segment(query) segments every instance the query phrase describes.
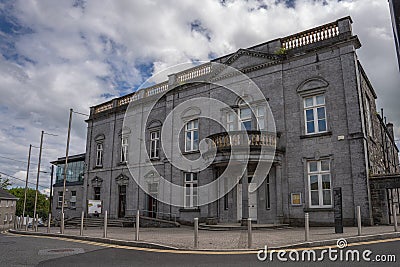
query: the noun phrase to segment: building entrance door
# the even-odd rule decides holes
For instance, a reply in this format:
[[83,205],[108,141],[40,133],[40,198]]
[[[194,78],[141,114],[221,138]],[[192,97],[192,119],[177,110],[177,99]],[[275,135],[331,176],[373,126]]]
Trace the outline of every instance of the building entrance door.
[[156,218],[157,216],[157,200],[155,198],[150,195],[148,195],[148,217]]
[[125,217],[126,205],[126,185],[120,185],[119,188],[119,200],[118,217],[120,218]]
[[[250,191],[256,188],[257,184],[255,183],[249,183],[249,195],[248,193],[249,199],[248,204],[249,212],[249,217],[253,220],[251,221],[256,221],[257,219],[257,191],[250,193]],[[241,222],[242,216],[242,184],[238,184],[237,187],[237,220]]]

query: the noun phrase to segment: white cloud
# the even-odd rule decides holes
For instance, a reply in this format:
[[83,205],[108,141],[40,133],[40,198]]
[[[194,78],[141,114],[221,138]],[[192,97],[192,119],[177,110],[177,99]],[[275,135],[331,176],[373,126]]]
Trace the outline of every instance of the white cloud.
[[[354,33],[358,34],[363,46],[359,51],[359,56],[379,96],[378,105],[384,107],[388,119],[400,126],[400,111],[398,107],[400,76],[397,67],[388,5],[387,1],[371,0],[367,5],[365,0],[327,1],[328,5],[323,5],[323,1],[305,0],[296,0],[296,8],[288,8],[282,3],[275,6],[275,0],[255,1],[229,1],[224,5],[214,0],[194,1],[99,1],[84,2],[83,7],[73,7],[73,1],[45,1],[23,0],[10,5],[0,5],[7,17],[31,30],[13,35],[8,32],[0,32],[1,36],[14,43],[18,60],[10,59],[4,46],[0,46],[3,55],[0,59],[0,154],[25,161],[29,143],[38,145],[42,129],[60,136],[45,136],[45,148],[43,155],[43,164],[48,166],[48,162],[64,155],[68,112],[70,107],[88,114],[90,106],[106,101],[104,96],[127,93],[129,89],[118,90],[118,84],[124,82],[133,88],[145,80],[142,64],[153,65],[153,71],[158,72],[169,66],[194,60],[207,60],[210,54],[219,56],[233,52],[242,47],[246,47],[297,32],[332,21],[344,16],[351,15],[354,21]],[[86,126],[81,116],[74,114],[71,153],[82,153],[85,149]],[[17,173],[25,168],[0,159],[0,169],[7,170],[10,174]],[[43,183],[48,183],[49,175],[43,175]],[[396,127],[396,136],[400,138],[400,128]],[[34,150],[34,157],[37,162],[37,150]],[[262,3],[268,7],[257,9]],[[192,30],[193,22],[197,31]]]

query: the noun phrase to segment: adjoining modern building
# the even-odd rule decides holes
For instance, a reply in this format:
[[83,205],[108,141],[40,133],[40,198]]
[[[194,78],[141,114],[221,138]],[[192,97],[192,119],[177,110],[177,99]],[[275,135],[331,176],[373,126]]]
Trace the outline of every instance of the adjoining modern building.
[[400,69],[400,0],[389,0],[389,2],[391,17],[395,43],[397,54],[398,61],[399,65],[399,71]]
[[[88,124],[86,158],[87,170],[83,184],[79,182],[79,188],[84,187],[83,209],[87,210],[86,201],[96,199],[102,201],[103,209],[113,218],[133,216],[138,209],[155,216],[173,215],[181,222],[192,222],[196,216],[202,221],[225,223],[239,222],[249,217],[258,223],[280,223],[303,224],[305,212],[309,213],[311,224],[330,225],[334,222],[333,188],[341,188],[344,225],[355,225],[355,208],[360,205],[363,224],[390,223],[390,199],[397,199],[400,186],[398,150],[394,141],[393,128],[378,112],[375,103],[377,96],[357,56],[357,49],[361,47],[359,39],[352,31],[352,21],[349,16],[330,23],[288,36],[259,44],[213,60],[208,63],[170,75],[167,81],[112,100],[91,108]],[[216,156],[212,164],[203,170],[183,171],[173,165],[163,152],[161,135],[167,115],[179,105],[195,97],[213,98],[224,102],[236,112],[238,121],[221,109],[220,116],[225,121],[228,131],[233,132],[238,139],[228,138],[228,133],[222,125],[211,123],[202,117],[195,103],[181,115],[181,121],[185,126],[180,133],[179,146],[184,156],[193,160],[204,156],[199,147],[203,139],[211,140],[216,150]],[[194,82],[199,77],[210,75],[214,72],[212,63],[219,63],[239,70],[250,78],[261,90],[267,100],[273,115],[276,127],[276,135],[271,135],[265,127],[271,119],[264,116],[266,110],[261,107],[255,112],[249,111],[248,103],[257,106],[249,95],[236,96],[220,86]],[[246,171],[238,184],[223,197],[207,205],[199,205],[202,196],[197,193],[197,188],[213,181],[226,169],[229,159],[226,153],[236,147],[244,134],[250,135],[250,156]],[[263,182],[255,192],[251,192],[253,174],[261,155],[259,149],[277,144],[273,159],[267,159],[272,166]],[[124,125],[124,116],[129,104],[135,106],[138,111],[151,109],[152,101],[159,94],[163,94],[151,112],[144,129],[138,129],[145,136],[136,136],[134,130],[142,125]],[[167,193],[160,190],[161,178],[184,188],[181,193],[186,203],[179,207],[160,202],[158,198]],[[156,171],[144,172],[139,164],[146,153],[150,159],[144,163],[155,167]],[[146,146],[130,147],[137,139],[144,139]],[[137,178],[147,184],[147,194],[136,182]],[[132,177],[130,170],[140,169],[138,177]],[[134,117],[147,121],[139,111]],[[385,184],[384,179],[391,180]]]
[[[80,154],[76,155],[68,156],[68,164],[66,176],[66,195],[64,199],[64,208],[65,218],[80,217],[84,206],[83,202],[85,198],[84,195],[84,174],[86,169],[85,160],[85,154]],[[50,163],[56,166],[56,179],[54,185],[53,183],[52,214],[53,218],[57,219],[61,219],[61,211],[63,192],[63,185],[65,161],[65,157],[64,157]]]
[[18,199],[18,198],[8,192],[7,191],[0,188],[0,231],[2,231],[7,230],[12,228],[14,223],[16,210],[16,203]]

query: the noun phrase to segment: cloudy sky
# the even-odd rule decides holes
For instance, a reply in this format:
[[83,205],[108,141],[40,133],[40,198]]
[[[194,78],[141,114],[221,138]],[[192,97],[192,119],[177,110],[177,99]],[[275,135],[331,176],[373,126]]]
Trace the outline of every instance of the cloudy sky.
[[[70,108],[83,113],[89,113],[89,107],[105,101],[111,98],[132,92],[145,80],[154,73],[179,63],[209,60],[255,44],[291,34],[350,15],[354,20],[353,29],[364,45],[358,51],[359,57],[378,95],[378,108],[384,107],[386,116],[397,125],[396,134],[400,139],[400,108],[398,102],[400,98],[400,75],[397,64],[388,4],[388,0],[247,0],[221,1],[217,0],[187,1],[161,0],[133,1],[84,1],[22,0],[18,1],[0,1],[0,172],[24,179],[29,144],[39,145],[41,129],[58,136],[45,135],[42,170],[49,171],[49,161],[65,155],[66,133]],[[71,154],[84,152],[86,132],[85,117],[74,114],[71,147]],[[38,149],[33,148],[30,181],[34,182],[36,177]],[[49,186],[49,174],[43,173],[40,180],[41,190]],[[13,185],[24,185],[21,181],[12,178]]]

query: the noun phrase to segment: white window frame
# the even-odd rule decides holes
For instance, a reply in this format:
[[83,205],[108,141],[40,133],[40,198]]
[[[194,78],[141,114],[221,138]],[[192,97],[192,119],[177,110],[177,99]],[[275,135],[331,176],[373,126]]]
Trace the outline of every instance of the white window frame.
[[[303,101],[304,111],[304,119],[305,133],[308,135],[314,134],[323,133],[328,131],[328,125],[326,113],[326,98],[324,94],[321,94],[317,95],[304,97]],[[308,132],[307,123],[307,110],[312,110],[313,112],[313,118],[314,132]],[[320,108],[324,108],[324,118],[320,121],[324,120],[325,122],[325,130],[320,131],[319,128],[319,123],[320,119],[318,119],[318,109]],[[317,104],[317,98],[322,96],[323,98],[323,104]],[[311,106],[307,106],[307,99],[312,99],[312,104]]]
[[125,163],[128,162],[128,148],[129,150],[128,136],[122,136],[121,139],[121,156],[120,161],[121,163]]
[[226,130],[229,131],[235,131],[236,128],[235,121],[236,114],[233,112],[227,112],[226,115]]
[[[261,131],[265,131],[266,129],[266,121],[265,119],[266,111],[264,106],[259,106],[257,107],[256,108],[256,118],[257,130]],[[263,124],[263,126],[262,128],[260,124]],[[261,115],[260,112],[260,111],[262,111]],[[261,122],[263,123],[260,123]]]
[[103,165],[104,148],[103,144],[102,142],[98,142],[97,144],[96,142],[96,167],[102,167]]
[[[309,207],[312,208],[330,208],[333,206],[332,185],[331,167],[331,163],[329,159],[322,159],[322,160],[315,161],[317,160],[309,161],[307,162],[308,182]],[[313,205],[312,202],[312,191],[317,191],[315,190],[311,190],[311,176],[317,176],[318,190],[318,205]],[[323,204],[324,196],[324,191],[330,191],[330,205],[325,205]],[[323,176],[327,176],[325,175],[329,175],[329,189],[324,189],[323,186]],[[315,171],[311,171],[311,166],[312,162],[317,164],[317,168]],[[328,169],[322,170],[322,164],[323,162],[328,164]]]
[[[193,119],[195,120],[188,121],[185,126],[185,138],[184,136],[185,142],[185,152],[199,151],[199,120],[197,119]],[[196,140],[194,139],[195,133],[196,131],[197,133],[198,139]],[[188,134],[190,136],[189,141],[187,138]],[[197,126],[196,128],[196,124],[197,122]]]
[[156,131],[154,131],[150,132],[150,158],[154,159],[158,159],[159,157],[160,136],[160,131],[158,130]]
[[[251,130],[253,126],[252,125],[252,111],[250,107],[246,105],[247,106],[243,106],[239,107],[238,112],[238,121],[239,129],[245,131],[243,130],[247,130],[246,128],[243,129],[245,121],[246,122],[250,122],[250,128],[249,130]],[[250,115],[247,117],[243,117],[242,119],[242,111],[244,110],[246,109],[250,110]]]
[[[191,208],[198,207],[198,202],[199,204],[198,197],[198,177],[197,173],[184,173],[184,208]],[[187,192],[187,188],[189,188],[189,192]]]
[[372,137],[373,135],[373,129],[371,113],[371,105],[370,100],[368,96],[367,95],[365,99],[366,105],[365,103],[366,109],[366,113],[367,131],[368,135]]
[[58,207],[60,207],[61,209],[62,205],[63,191],[59,191],[58,193],[57,206]]

